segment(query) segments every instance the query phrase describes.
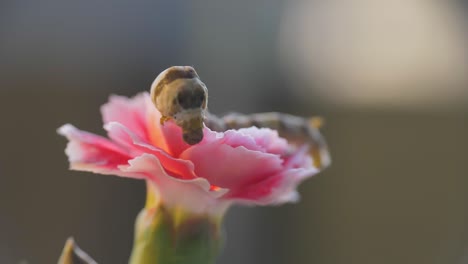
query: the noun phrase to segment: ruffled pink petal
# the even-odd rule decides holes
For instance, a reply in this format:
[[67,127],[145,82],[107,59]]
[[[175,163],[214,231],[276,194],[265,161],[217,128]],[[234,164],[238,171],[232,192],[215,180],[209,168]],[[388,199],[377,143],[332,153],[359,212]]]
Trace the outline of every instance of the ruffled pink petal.
[[222,144],[226,144],[235,147],[242,146],[250,150],[264,152],[274,154],[283,155],[288,152],[289,146],[286,140],[278,136],[278,132],[273,130],[266,128],[249,127],[251,128],[244,128],[237,130],[229,130],[223,133],[219,133],[222,135],[217,135],[218,140],[220,140]]
[[279,172],[282,168],[282,159],[277,155],[248,150],[244,146],[234,147],[221,143],[219,139],[212,142],[203,142],[188,149],[181,154],[181,158],[191,160],[195,166],[195,172],[197,176],[207,179],[211,184],[225,188],[231,189],[242,188],[247,185],[256,183],[271,175]]
[[289,202],[297,202],[299,199],[299,193],[297,192],[297,188],[301,182],[315,175],[320,172],[320,169],[314,166],[312,158],[309,154],[309,146],[306,144],[300,147],[285,160],[284,165],[284,174],[276,175],[282,178],[278,185],[270,195],[260,200],[264,204],[279,204]]
[[226,144],[235,148],[240,146],[244,147],[249,150],[257,151],[266,152],[266,149],[262,146],[258,144],[257,143],[253,137],[248,134],[241,133],[239,130],[229,130],[225,132],[219,137],[220,144]]
[[278,204],[289,202],[295,202],[299,200],[299,195],[296,189],[299,184],[305,179],[318,173],[319,169],[315,168],[311,158],[308,154],[308,146],[304,145],[288,156],[284,162],[282,171],[276,174],[271,175],[263,180],[256,183],[247,185],[242,188],[235,189],[228,193],[223,199],[233,199],[245,203],[255,204],[259,205]]
[[217,199],[226,193],[227,189],[218,188],[213,190],[210,184],[206,179],[198,178],[186,180],[175,178],[167,174],[158,158],[150,154],[144,154],[129,161],[129,165],[125,166],[121,166],[122,171],[129,173],[133,173],[146,175],[155,186],[159,192],[160,197],[164,205],[169,207],[178,206],[185,208],[190,208],[191,212],[199,213],[206,212],[222,213],[228,206],[228,202],[222,202]]
[[305,145],[286,157],[284,157],[283,170],[276,175],[271,175],[263,181],[242,188],[236,193],[230,191],[229,195],[222,198],[229,199],[234,199],[244,203],[261,205],[278,204],[289,202],[297,202],[299,199],[299,194],[296,189],[299,184],[305,179],[318,173],[320,171],[313,164],[312,159],[308,153],[309,147]]
[[145,93],[145,103],[147,106],[147,121],[149,132],[148,131],[151,144],[160,148],[175,157],[177,157],[185,150],[190,147],[187,143],[183,141],[182,134],[182,129],[176,125],[173,121],[166,121],[162,126],[160,123],[161,114],[156,108],[151,101],[148,93]]
[[144,140],[149,141],[148,127],[147,122],[147,109],[148,105],[146,103],[148,95],[145,93],[141,93],[132,98],[128,98],[123,96],[111,95],[108,102],[101,107],[101,111],[103,119],[104,124],[111,122],[118,122],[122,124],[131,130],[137,135]]
[[102,106],[101,110],[103,117],[104,124],[111,122],[118,122],[126,127],[140,138],[143,142],[154,145],[172,155],[176,157],[182,152],[190,146],[182,140],[182,130],[170,120],[163,125],[160,124],[161,115],[151,101],[150,96],[147,92],[143,92],[132,98],[114,95],[110,97],[109,102]]
[[298,202],[300,197],[299,193],[297,191],[298,186],[306,179],[315,175],[320,171],[314,167],[308,167],[306,168],[300,168],[285,170],[285,175],[282,175],[284,181],[280,182],[279,188],[274,188],[272,193],[270,196],[260,200],[263,204],[280,204],[288,202]]
[[279,137],[278,132],[268,128],[264,128],[251,127],[247,128],[243,128],[236,131],[236,133],[241,133],[239,134],[246,135],[254,140],[256,147],[265,152],[274,154],[283,155],[289,150],[289,146],[287,142],[284,138]]
[[103,127],[108,131],[108,136],[115,141],[129,148],[135,155],[132,156],[138,156],[144,153],[148,153],[153,155],[159,159],[166,171],[174,177],[182,179],[192,179],[197,177],[194,171],[194,166],[192,162],[188,160],[177,159],[171,156],[163,150],[159,148],[149,144],[141,139],[129,129],[117,122],[110,122]]
[[283,157],[285,161],[284,163],[285,169],[296,168],[314,168],[312,157],[309,154],[309,145],[305,144],[294,151],[293,153],[287,156]]
[[123,173],[119,170],[119,166],[127,164],[131,157],[128,150],[100,136],[79,130],[70,124],[66,124],[58,129],[58,133],[66,137],[69,141],[69,142],[65,151],[69,159],[71,169],[75,170],[88,171],[96,173],[105,174],[125,176],[126,177],[139,178],[138,175]]
[[299,195],[297,191],[297,187],[303,180],[316,174],[318,170],[314,168],[298,168],[296,169],[287,169],[275,175],[271,175],[263,181],[234,190],[228,193],[223,199],[229,199],[236,200],[239,202],[247,204],[266,205],[271,205],[280,204],[288,202],[297,202],[299,199]]

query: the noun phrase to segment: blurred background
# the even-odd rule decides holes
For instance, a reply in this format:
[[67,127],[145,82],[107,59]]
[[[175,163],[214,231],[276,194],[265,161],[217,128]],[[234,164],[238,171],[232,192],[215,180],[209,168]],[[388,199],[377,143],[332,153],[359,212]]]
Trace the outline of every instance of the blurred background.
[[82,129],[103,134],[99,108],[110,94],[131,95],[147,90],[158,73],[171,65],[193,65],[210,91],[210,110],[215,113],[280,111],[304,116],[319,115],[327,118],[324,133],[330,145],[333,163],[330,168],[301,186],[302,202],[279,207],[253,208],[236,207],[228,212],[225,228],[229,238],[219,264],[250,263],[391,264],[397,263],[452,264],[468,263],[468,137],[468,6],[467,1],[455,0],[287,0],[111,1],[1,0],[0,9],[0,263],[56,263],[66,238],[70,235],[100,263],[126,263],[131,250],[134,218],[144,203],[144,182],[70,171],[64,152],[66,141],[55,133],[55,129],[68,121]]

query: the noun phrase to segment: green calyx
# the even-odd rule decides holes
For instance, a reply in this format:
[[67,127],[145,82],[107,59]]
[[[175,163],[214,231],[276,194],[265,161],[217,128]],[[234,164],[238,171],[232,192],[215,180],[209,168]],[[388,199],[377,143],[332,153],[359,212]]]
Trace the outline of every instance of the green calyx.
[[222,242],[222,237],[220,227],[221,220],[202,215],[194,215],[186,214],[172,210],[168,210],[160,205],[156,207],[142,209],[137,218],[135,228],[135,239],[132,253],[129,264],[213,264],[220,250]]

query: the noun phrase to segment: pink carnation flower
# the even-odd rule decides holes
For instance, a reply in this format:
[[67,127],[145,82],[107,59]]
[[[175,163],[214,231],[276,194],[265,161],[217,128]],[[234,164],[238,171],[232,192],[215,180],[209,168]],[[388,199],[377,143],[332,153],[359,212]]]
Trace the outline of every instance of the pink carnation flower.
[[297,201],[299,196],[296,189],[300,182],[318,172],[309,155],[307,146],[297,148],[290,145],[273,130],[253,127],[219,133],[204,127],[204,139],[198,144],[192,146],[183,142],[181,129],[171,122],[167,122],[162,126],[159,121],[161,116],[157,109],[152,104],[148,93],[142,93],[132,98],[111,95],[110,101],[101,108],[105,128],[109,138],[82,131],[69,124],[63,126],[57,131],[69,140],[66,150],[69,160],[71,169],[146,180],[151,184],[160,202],[169,208],[181,208],[192,213],[216,215],[221,215],[233,203],[239,203],[255,205],[271,205]]

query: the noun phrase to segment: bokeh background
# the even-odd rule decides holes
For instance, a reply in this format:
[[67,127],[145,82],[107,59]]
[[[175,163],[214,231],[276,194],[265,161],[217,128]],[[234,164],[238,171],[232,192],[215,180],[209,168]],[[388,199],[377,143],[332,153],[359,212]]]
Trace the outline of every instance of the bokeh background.
[[72,234],[80,245],[100,263],[126,263],[131,249],[134,219],[144,200],[144,182],[70,171],[63,151],[66,141],[54,132],[61,125],[69,122],[83,129],[103,134],[99,109],[110,94],[131,95],[147,90],[158,73],[171,65],[193,65],[210,90],[210,111],[215,113],[281,111],[305,116],[320,115],[326,118],[324,133],[329,143],[333,159],[332,167],[300,186],[302,200],[299,204],[264,208],[235,208],[228,212],[225,227],[229,240],[218,263],[385,264],[459,264],[468,263],[468,109],[467,2],[459,0],[337,0],[135,1],[108,0],[96,1],[22,0],[1,0],[0,8],[0,263],[56,263],[66,238]]

